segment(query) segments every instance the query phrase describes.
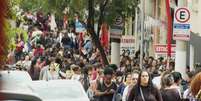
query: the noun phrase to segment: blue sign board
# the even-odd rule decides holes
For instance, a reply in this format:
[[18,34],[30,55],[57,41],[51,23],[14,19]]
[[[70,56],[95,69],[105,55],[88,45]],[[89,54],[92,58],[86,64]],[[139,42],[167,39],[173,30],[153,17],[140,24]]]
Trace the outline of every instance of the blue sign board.
[[190,29],[190,24],[174,24],[174,28],[179,29]]

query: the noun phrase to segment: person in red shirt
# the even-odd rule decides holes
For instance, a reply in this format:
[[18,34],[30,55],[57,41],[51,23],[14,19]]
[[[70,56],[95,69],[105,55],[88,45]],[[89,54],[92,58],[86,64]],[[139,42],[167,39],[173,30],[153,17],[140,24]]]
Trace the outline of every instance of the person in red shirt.
[[42,45],[38,45],[34,50],[33,55],[36,57],[41,56],[43,54],[44,50],[43,46]]

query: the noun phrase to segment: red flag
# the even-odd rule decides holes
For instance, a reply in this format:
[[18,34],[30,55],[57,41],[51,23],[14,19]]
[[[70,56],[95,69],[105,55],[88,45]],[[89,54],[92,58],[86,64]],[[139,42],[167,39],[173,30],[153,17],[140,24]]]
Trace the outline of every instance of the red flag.
[[101,30],[101,39],[100,37],[101,41],[101,45],[105,48],[108,48],[109,44],[109,39],[108,34],[109,34],[108,30],[108,26],[105,22],[103,25],[102,23]]

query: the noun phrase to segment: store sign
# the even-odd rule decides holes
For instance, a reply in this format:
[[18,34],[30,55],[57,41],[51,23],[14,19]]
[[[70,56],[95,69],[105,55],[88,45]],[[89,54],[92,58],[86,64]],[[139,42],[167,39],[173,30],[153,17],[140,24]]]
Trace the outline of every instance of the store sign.
[[[166,45],[159,44],[155,45],[155,53],[158,54],[167,54],[167,45]],[[175,53],[176,47],[175,43],[174,45],[173,43],[171,46],[171,53]]]
[[121,55],[124,54],[128,54],[130,56],[134,56],[135,52],[135,37],[130,35],[126,35],[121,37],[120,49],[120,53]]
[[111,38],[115,38],[120,39],[123,31],[124,21],[122,16],[117,16],[114,20],[112,27],[111,25],[110,36]]

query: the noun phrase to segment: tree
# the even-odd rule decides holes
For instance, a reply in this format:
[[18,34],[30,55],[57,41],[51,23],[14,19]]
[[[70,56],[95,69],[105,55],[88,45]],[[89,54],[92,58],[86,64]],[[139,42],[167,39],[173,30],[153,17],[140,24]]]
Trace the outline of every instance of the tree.
[[[120,15],[124,17],[125,18],[129,16],[134,16],[135,12],[135,6],[136,8],[139,2],[138,0],[123,0],[125,1],[119,0],[111,0],[95,1],[97,5],[96,4],[94,8],[94,0],[88,0],[88,7],[89,12],[88,19],[88,29],[91,34],[93,40],[96,46],[99,50],[101,54],[104,64],[107,65],[109,64],[106,57],[105,53],[102,47],[101,46],[99,39],[99,36],[100,28],[103,22],[106,21],[111,25],[114,18],[118,15]],[[98,13],[99,11],[98,27],[97,34],[95,33],[94,28],[94,13],[95,15],[94,9],[96,6],[100,6],[99,7]]]
[[5,25],[6,21],[5,23],[5,18],[7,10],[7,5],[8,7],[7,0],[1,0],[0,7],[0,23],[1,21],[0,26],[0,40],[1,38],[0,45],[0,59],[1,57],[0,62],[0,69],[3,69],[3,67],[6,61],[6,57],[7,43],[7,38],[9,37],[6,37],[5,29]]
[[[100,43],[99,36],[95,33],[94,26],[94,1],[92,0],[88,0],[88,8],[89,12],[88,13],[88,17],[87,28],[89,33],[91,33],[92,39],[96,46],[99,50],[102,58],[102,60],[104,64],[105,65],[109,65],[109,63],[107,59],[106,55],[103,48]],[[104,10],[104,8],[107,4],[108,0],[103,1],[106,3],[102,3],[100,4],[102,8],[101,9],[103,12]],[[99,24],[102,23],[102,18],[100,17],[103,17],[102,11],[101,14],[99,17]]]
[[[67,6],[69,7],[71,12],[69,12],[70,14],[68,15],[72,15],[76,12],[80,12],[80,14],[84,14],[84,9],[86,8],[86,4],[85,0],[21,0],[20,4],[20,8],[21,8],[26,11],[36,12],[37,11],[41,11],[45,13],[46,15],[49,11],[50,12],[55,14],[57,19],[63,17],[63,13],[62,13]],[[70,16],[71,18],[74,16]]]
[[[14,1],[18,1],[17,4],[21,6],[18,6],[26,11],[33,11],[31,12],[40,11],[38,10],[45,12],[43,13],[54,12],[56,16],[56,19],[60,19],[63,18],[63,11],[67,6],[70,8],[70,12],[68,12],[68,17],[71,21],[73,19],[75,12],[79,12],[79,14],[81,18],[82,21],[85,15],[86,17],[86,11],[88,8],[88,22],[87,26],[88,30],[91,34],[93,40],[97,48],[100,50],[102,58],[103,58],[104,64],[108,65],[108,62],[105,54],[103,48],[102,48],[99,40],[99,36],[100,28],[103,22],[107,22],[110,26],[111,25],[113,20],[116,16],[120,14],[121,15],[125,18],[132,16],[133,18],[134,14],[135,8],[139,2],[139,0],[88,0],[88,2],[87,2],[84,0],[11,0]],[[94,27],[94,23],[97,22],[98,22],[98,26],[97,35],[95,32]]]
[[20,7],[19,9],[20,3],[23,1],[21,0],[8,0],[8,4],[7,7],[8,5],[7,18],[10,19],[17,19],[17,15],[19,11],[20,13]]
[[104,20],[104,15],[105,9],[109,1],[110,0],[104,0],[104,2],[101,2],[100,5],[100,14],[98,22],[98,28],[97,32],[98,30],[97,35],[99,37],[100,32],[99,34],[101,26]]

